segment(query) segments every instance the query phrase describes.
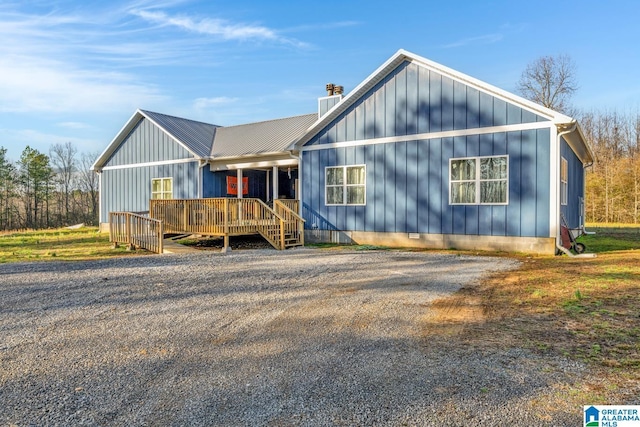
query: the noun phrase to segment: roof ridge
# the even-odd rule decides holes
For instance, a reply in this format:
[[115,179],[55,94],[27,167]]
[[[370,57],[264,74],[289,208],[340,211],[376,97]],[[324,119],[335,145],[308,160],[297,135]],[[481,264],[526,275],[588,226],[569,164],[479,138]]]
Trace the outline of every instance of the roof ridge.
[[176,119],[188,121],[216,127],[222,127],[221,125],[217,125],[212,123],[204,122],[199,120],[195,120],[183,117],[173,115],[169,114],[161,113],[153,111],[140,109],[140,111],[146,114],[159,115]]
[[221,128],[226,129],[238,127],[243,126],[247,126],[260,124],[273,122],[297,118],[309,116],[317,116],[317,113],[307,113],[309,114],[304,114],[298,115],[279,118],[260,121],[255,122],[251,122],[234,125],[228,126],[221,126]]

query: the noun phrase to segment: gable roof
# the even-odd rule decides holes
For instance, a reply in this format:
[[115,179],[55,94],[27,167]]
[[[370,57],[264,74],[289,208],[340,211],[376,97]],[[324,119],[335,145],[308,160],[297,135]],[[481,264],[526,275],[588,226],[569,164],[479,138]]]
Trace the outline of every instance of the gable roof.
[[178,141],[183,143],[187,149],[198,157],[207,157],[211,149],[212,142],[215,136],[216,130],[219,126],[206,123],[163,114],[143,110],[139,110],[157,125]]
[[210,154],[213,159],[283,152],[317,120],[317,113],[309,114],[235,126],[221,127],[216,130],[214,141]]
[[107,147],[100,155],[92,166],[92,170],[100,170],[137,125],[141,120],[146,118],[170,136],[198,159],[203,159],[208,158],[216,131],[220,127],[215,125],[168,115],[144,110],[138,109],[126,123]]
[[[576,122],[572,118],[489,84],[405,50],[400,49],[324,115],[312,125],[310,129],[288,148],[293,150],[298,149],[308,142],[362,97],[405,61],[413,62],[430,70],[513,104],[550,120],[558,127],[570,127]],[[592,162],[594,158],[592,152],[583,136],[578,125],[570,135],[565,136],[566,140],[571,140],[572,145],[577,144],[582,156],[583,161]]]

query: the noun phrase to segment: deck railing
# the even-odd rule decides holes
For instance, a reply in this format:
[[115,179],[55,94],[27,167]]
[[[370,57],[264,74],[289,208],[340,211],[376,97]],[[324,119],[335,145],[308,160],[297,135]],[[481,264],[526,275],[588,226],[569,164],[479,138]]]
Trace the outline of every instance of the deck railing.
[[296,237],[303,233],[300,218],[286,206],[282,205],[279,209],[282,214],[272,209],[259,199],[249,198],[211,198],[207,199],[154,199],[150,201],[150,217],[163,221],[165,233],[188,233],[219,236],[242,235],[259,233],[277,249],[283,249],[287,246],[286,237],[291,233],[296,233]]
[[287,238],[297,242],[297,244],[304,246],[304,219],[298,215],[297,206],[298,208],[298,201],[289,199],[274,200],[274,209],[276,213],[284,219],[284,233]]
[[299,213],[299,200],[295,199],[278,199],[274,201],[274,207],[275,209],[276,201],[279,205],[283,205],[297,214]]
[[116,245],[120,243],[143,248],[156,253],[163,253],[163,241],[164,233],[162,221],[145,216],[129,212],[109,212],[110,236],[110,241]]

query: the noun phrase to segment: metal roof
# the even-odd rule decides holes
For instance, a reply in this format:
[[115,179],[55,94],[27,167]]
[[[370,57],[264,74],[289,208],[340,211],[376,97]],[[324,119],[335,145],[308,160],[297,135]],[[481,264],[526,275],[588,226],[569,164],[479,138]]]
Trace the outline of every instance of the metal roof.
[[298,138],[302,136],[318,118],[317,113],[310,114],[241,125],[217,128],[211,153],[212,158],[231,157],[267,153],[283,152]]
[[158,113],[144,110],[140,110],[145,116],[185,146],[190,151],[198,157],[203,158],[208,157],[211,150],[212,142],[216,133],[218,126],[210,124]]

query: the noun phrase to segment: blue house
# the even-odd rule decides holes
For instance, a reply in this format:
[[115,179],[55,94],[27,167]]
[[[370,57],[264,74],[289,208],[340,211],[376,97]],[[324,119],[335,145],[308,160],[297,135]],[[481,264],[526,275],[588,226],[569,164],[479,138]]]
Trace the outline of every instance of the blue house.
[[554,254],[560,245],[561,214],[566,218],[570,229],[584,227],[585,169],[595,160],[576,120],[401,49],[344,97],[328,84],[329,95],[318,100],[318,113],[237,126],[223,127],[141,110],[136,112],[96,161],[94,168],[100,175],[100,222],[106,225],[110,211],[148,211],[150,198],[182,199],[219,197],[256,198],[267,202],[279,198],[297,199],[305,225],[305,240],[413,247],[504,250]]

